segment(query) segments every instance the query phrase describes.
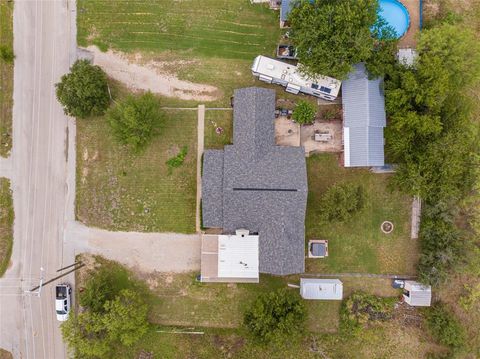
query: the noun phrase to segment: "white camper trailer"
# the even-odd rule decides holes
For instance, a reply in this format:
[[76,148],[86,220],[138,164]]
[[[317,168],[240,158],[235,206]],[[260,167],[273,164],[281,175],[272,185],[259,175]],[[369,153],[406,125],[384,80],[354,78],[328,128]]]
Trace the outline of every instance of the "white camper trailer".
[[327,76],[320,76],[315,79],[308,78],[299,72],[298,67],[281,61],[275,60],[261,55],[256,57],[251,69],[254,76],[257,76],[262,81],[269,83],[278,84],[286,87],[286,91],[290,93],[297,94],[300,92],[318,97],[323,99],[332,101],[337,98],[341,85],[341,81]]

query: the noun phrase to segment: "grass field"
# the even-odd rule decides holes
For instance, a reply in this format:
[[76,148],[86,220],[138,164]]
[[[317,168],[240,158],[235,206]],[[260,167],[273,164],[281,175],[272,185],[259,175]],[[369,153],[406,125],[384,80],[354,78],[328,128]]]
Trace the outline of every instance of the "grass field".
[[[6,63],[0,59],[0,156],[7,157],[10,152],[12,145],[11,139],[12,131],[12,117],[13,95],[13,64]],[[13,47],[13,1],[0,0],[0,44]]]
[[[233,111],[226,110],[222,111],[211,110],[206,112],[205,119],[205,141],[204,145],[206,149],[223,149],[224,145],[232,144],[233,138]],[[220,134],[216,132],[216,128],[220,127],[224,130]]]
[[10,181],[4,178],[0,178],[0,277],[4,274],[9,264],[13,242],[13,224],[14,218],[13,201],[10,186]]
[[79,0],[77,5],[80,16],[78,27],[78,45],[98,44],[100,48],[112,47],[127,52],[145,50],[157,52],[168,51],[176,51],[191,56],[211,57],[248,60],[260,53],[271,52],[279,34],[277,14],[262,5],[253,6],[248,0],[201,0],[185,1],[163,0],[145,0],[112,2],[104,0]]
[[[398,320],[371,325],[356,337],[343,337],[338,334],[338,326],[340,302],[306,301],[308,315],[305,332],[301,340],[291,340],[281,348],[274,345],[265,346],[256,344],[242,326],[243,312],[260,293],[270,291],[280,287],[285,287],[287,283],[298,283],[298,275],[284,278],[262,275],[259,284],[201,284],[195,281],[195,273],[185,274],[136,273],[137,278],[144,282],[150,289],[150,321],[154,324],[148,334],[132,348],[119,351],[116,355],[121,358],[135,358],[143,351],[153,353],[155,358],[252,358],[318,358],[318,355],[310,351],[314,340],[318,349],[322,350],[329,358],[368,358],[417,359],[424,358],[427,352],[443,350],[436,346],[419,326],[406,325]],[[356,290],[362,289],[373,294],[387,296],[395,296],[399,293],[391,288],[387,280],[371,278],[365,280],[356,278],[344,279],[344,293],[346,297]],[[186,329],[192,331],[205,331],[204,335],[171,334],[157,332],[158,328],[165,331]],[[123,270],[116,263],[97,258],[96,262],[108,267],[110,274]],[[87,277],[85,268],[76,273],[77,289]],[[97,266],[83,255],[81,259],[89,269]]]
[[[410,210],[411,200],[397,191],[393,191],[388,187],[389,175],[374,174],[364,169],[349,169],[339,166],[337,159],[333,154],[317,155],[307,159],[309,193],[308,197],[306,223],[306,240],[316,238],[329,240],[329,257],[324,259],[307,259],[306,263],[307,271],[318,273],[355,272],[409,274],[414,274],[417,255],[417,242],[410,239]],[[326,190],[335,183],[341,182],[361,184],[366,192],[366,203],[365,208],[348,220],[344,222],[325,223],[321,218],[321,199]],[[391,221],[394,225],[394,231],[388,235],[381,233],[380,226],[385,219]]]
[[[160,128],[160,132],[142,154],[133,154],[131,150],[119,144],[113,137],[106,119],[102,117],[77,121],[77,173],[76,218],[87,225],[112,230],[191,233],[195,231],[196,177],[197,129],[197,111],[185,111],[169,110],[165,112],[165,120]],[[187,149],[187,155],[183,165],[170,171],[166,163],[168,159],[175,156],[185,145]],[[118,83],[110,82],[114,98],[122,98],[126,92]]]
[[[134,61],[140,64],[152,61],[159,62],[164,70],[184,80],[216,86],[220,91],[221,95],[219,99],[208,104],[210,106],[228,106],[233,89],[255,85],[275,89],[279,97],[298,100],[298,96],[286,93],[281,86],[271,85],[255,80],[250,70],[254,57],[261,54],[273,57],[281,32],[279,28],[278,13],[261,4],[252,5],[249,0],[194,0],[186,1],[164,0],[143,0],[114,2],[102,0],[78,0],[77,4],[78,14],[78,34],[77,39],[80,46],[96,45],[104,50],[110,48],[124,52]],[[163,98],[164,104],[172,106],[196,105],[194,101],[183,101],[173,98]],[[141,54],[142,59],[138,61],[137,54]]]

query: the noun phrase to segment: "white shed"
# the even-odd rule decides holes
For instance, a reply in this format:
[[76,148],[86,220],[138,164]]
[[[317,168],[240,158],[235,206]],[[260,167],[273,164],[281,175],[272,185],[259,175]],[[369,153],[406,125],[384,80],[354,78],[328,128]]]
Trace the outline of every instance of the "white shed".
[[300,292],[301,296],[305,299],[324,300],[342,300],[343,296],[343,286],[342,282],[338,279],[320,279],[300,278]]
[[415,281],[405,281],[403,297],[406,303],[412,306],[427,306],[427,307],[431,305],[431,295],[432,295],[430,286],[425,286],[422,284]]

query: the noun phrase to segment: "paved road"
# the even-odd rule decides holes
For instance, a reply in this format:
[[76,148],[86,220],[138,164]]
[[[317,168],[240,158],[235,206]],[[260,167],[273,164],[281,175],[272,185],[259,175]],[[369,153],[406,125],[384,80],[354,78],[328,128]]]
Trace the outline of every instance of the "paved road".
[[23,292],[39,282],[43,266],[45,279],[55,276],[57,268],[73,262],[73,253],[64,252],[63,245],[68,193],[67,178],[67,125],[69,120],[63,113],[54,96],[54,84],[68,68],[75,55],[75,18],[74,7],[65,0],[16,0],[14,10],[14,48],[16,56],[14,73],[13,146],[11,158],[11,176],[13,184],[14,206],[16,217],[14,227],[14,244],[11,267],[0,281],[0,346],[12,352],[15,358],[32,358],[59,359],[67,357],[54,311],[53,285],[45,287],[40,297]]

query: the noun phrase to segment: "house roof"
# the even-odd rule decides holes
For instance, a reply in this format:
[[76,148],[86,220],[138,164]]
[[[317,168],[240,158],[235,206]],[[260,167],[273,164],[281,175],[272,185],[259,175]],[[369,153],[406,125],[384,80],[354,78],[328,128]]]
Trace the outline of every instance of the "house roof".
[[286,21],[291,10],[291,1],[289,0],[283,0],[281,1],[280,14],[280,20],[282,21]]
[[335,300],[341,300],[343,297],[343,283],[338,279],[318,279],[300,278],[300,292],[301,296],[305,299],[312,299]]
[[239,235],[220,235],[218,238],[218,277],[233,278],[259,278],[259,239],[258,235],[247,235],[243,236]]
[[222,227],[225,233],[233,233],[240,228],[245,228],[259,235],[260,272],[283,275],[304,272],[304,227],[307,193],[308,191],[304,150],[299,147],[283,147],[274,145],[274,125],[275,91],[257,88],[247,88],[234,91],[234,145],[225,146],[224,151],[206,150],[204,157],[202,192],[203,225],[208,226]]
[[342,87],[342,98],[344,122],[344,143],[345,153],[344,153],[346,167],[368,166],[384,166],[384,144],[383,129],[386,125],[385,102],[383,91],[383,80],[379,78],[372,80],[368,79],[368,74],[364,64],[361,63],[354,66],[354,70],[349,75],[348,79],[343,82]]

